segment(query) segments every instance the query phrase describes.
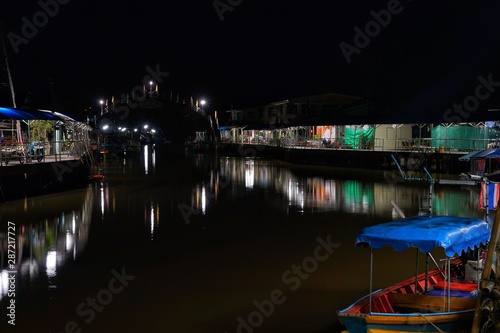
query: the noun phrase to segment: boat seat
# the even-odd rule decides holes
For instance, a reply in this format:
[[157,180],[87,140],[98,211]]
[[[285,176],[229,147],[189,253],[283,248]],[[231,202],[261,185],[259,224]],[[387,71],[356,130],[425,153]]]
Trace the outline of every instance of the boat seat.
[[[469,298],[477,298],[477,293],[478,287],[477,283],[459,282],[450,282],[450,297]],[[440,281],[434,285],[433,285],[432,289],[428,290],[424,295],[435,296],[447,296],[448,285],[446,281]]]
[[[450,289],[450,297],[461,298],[475,298],[475,297],[472,292],[468,291]],[[447,289],[434,289],[426,292],[425,295],[434,296],[439,296],[444,297],[442,296],[447,296]]]
[[[399,308],[402,313],[404,311],[409,312],[414,312],[416,311],[424,313],[433,312],[442,312],[447,311],[447,306],[446,297],[432,295],[416,294],[392,293],[395,307]],[[475,309],[477,300],[473,298],[451,297],[450,300],[451,301],[450,308],[451,311],[457,311]]]
[[[450,282],[450,288],[451,290],[464,291],[472,292],[478,289],[478,284],[476,283],[460,282]],[[440,281],[434,285],[433,286],[434,289],[447,289],[448,285],[446,281]]]

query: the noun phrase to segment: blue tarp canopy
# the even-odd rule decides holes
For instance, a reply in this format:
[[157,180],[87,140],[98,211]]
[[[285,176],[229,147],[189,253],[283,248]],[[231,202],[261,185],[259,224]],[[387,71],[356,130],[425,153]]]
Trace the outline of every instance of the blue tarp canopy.
[[500,158],[500,149],[487,149],[482,151],[470,157],[472,159],[479,159],[496,158]]
[[21,120],[48,120],[59,121],[57,120],[66,121],[77,121],[71,117],[58,112],[56,112],[45,110],[24,110],[9,108],[0,107],[0,119]]
[[469,161],[470,159],[478,154],[484,152],[482,151],[474,151],[458,158],[458,160],[463,161]]
[[491,231],[487,222],[481,219],[464,217],[450,216],[426,216],[416,216],[364,228],[358,236],[357,235],[355,246],[367,245],[374,249],[379,249],[385,246],[391,246],[397,251],[402,251],[412,247],[418,248],[422,252],[426,253],[431,251],[438,247],[444,248],[446,255],[450,257],[456,253],[460,254],[464,251],[486,244],[490,237]]

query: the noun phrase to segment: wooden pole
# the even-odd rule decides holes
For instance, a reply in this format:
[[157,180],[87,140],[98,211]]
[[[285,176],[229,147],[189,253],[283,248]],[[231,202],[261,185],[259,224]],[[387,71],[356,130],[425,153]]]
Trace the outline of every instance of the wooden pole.
[[372,299],[373,281],[373,250],[374,249],[370,248],[370,275],[369,290],[370,294],[369,295],[369,314],[373,313],[372,312]]
[[481,278],[481,288],[479,289],[476,308],[471,333],[479,333],[479,329],[481,321],[481,315],[482,293],[483,295],[482,288],[485,283],[489,280],[491,272],[492,265],[495,252],[500,229],[500,213],[497,209],[492,229],[491,236],[488,246],[488,250]]
[[[5,41],[4,34],[3,30],[0,30],[2,47],[6,69],[7,76],[10,94],[11,95],[12,103],[13,108],[17,108],[13,82],[10,70],[7,51],[5,45]],[[17,140],[18,142],[22,142],[22,137],[20,120],[16,120],[16,132]]]

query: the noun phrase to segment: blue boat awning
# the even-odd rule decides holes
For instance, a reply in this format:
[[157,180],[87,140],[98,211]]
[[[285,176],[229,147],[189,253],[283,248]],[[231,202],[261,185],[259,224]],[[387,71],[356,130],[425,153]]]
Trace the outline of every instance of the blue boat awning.
[[422,252],[426,253],[432,251],[438,247],[444,248],[446,255],[450,257],[481,245],[486,245],[490,237],[491,231],[487,222],[481,219],[464,217],[450,216],[429,216],[416,216],[364,228],[356,239],[355,246],[367,245],[374,249],[379,249],[385,246],[391,246],[397,251],[402,251],[412,247],[418,248]]
[[458,158],[459,161],[468,161],[473,157],[479,154],[480,153],[482,153],[482,151],[474,151]]
[[472,156],[471,155],[471,159],[479,159],[496,158],[500,158],[500,149],[487,149],[482,151]]
[[10,108],[0,107],[0,119],[21,120],[46,120],[59,121],[77,121],[74,118],[59,112],[46,110],[37,109],[25,110]]

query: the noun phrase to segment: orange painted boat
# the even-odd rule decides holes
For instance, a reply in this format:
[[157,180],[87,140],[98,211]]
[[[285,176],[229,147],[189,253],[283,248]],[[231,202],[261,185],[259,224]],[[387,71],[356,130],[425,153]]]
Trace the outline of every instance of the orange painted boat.
[[[338,317],[349,333],[426,332],[470,332],[477,303],[478,280],[481,273],[471,273],[472,264],[481,260],[466,262],[465,255],[474,251],[479,253],[489,240],[491,232],[488,223],[481,219],[462,217],[438,216],[417,216],[365,228],[356,239],[356,247],[363,246],[370,247],[371,264],[370,271],[370,293],[346,308],[337,312]],[[397,252],[413,248],[426,254],[427,264],[431,258],[438,268],[431,270],[426,266],[425,272],[383,289],[372,292],[373,249],[379,249],[385,246],[392,246]],[[447,256],[445,267],[439,267],[430,253],[437,247],[443,247]],[[456,254],[463,255],[459,260],[453,258]]]
[[89,176],[89,180],[94,181],[101,181],[105,179],[105,176],[101,174],[96,174]]

